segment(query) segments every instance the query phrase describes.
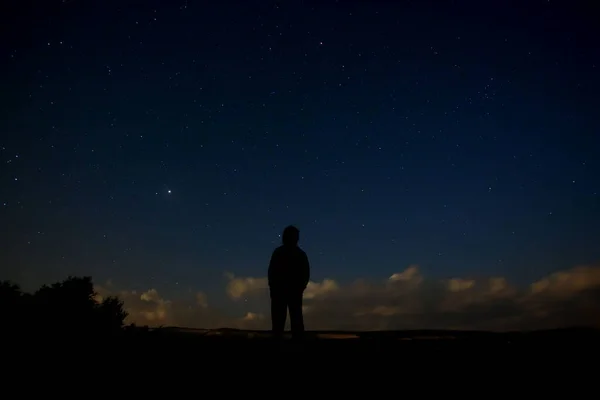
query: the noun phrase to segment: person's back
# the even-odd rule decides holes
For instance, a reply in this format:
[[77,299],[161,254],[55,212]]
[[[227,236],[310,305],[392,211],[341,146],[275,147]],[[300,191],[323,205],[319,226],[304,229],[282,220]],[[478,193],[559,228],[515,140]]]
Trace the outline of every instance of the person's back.
[[296,246],[286,245],[282,245],[274,250],[271,262],[269,268],[269,286],[274,289],[278,289],[287,291],[300,290],[304,290],[308,282],[309,275],[308,266],[308,259],[306,253],[300,248]]
[[286,315],[289,307],[292,332],[294,336],[300,335],[304,330],[302,311],[302,296],[310,278],[310,268],[307,255],[302,249],[297,246],[299,235],[298,229],[289,225],[284,231],[282,237],[283,244],[273,251],[268,271],[268,278],[271,300],[271,314],[274,334],[278,336],[282,335],[284,330]]

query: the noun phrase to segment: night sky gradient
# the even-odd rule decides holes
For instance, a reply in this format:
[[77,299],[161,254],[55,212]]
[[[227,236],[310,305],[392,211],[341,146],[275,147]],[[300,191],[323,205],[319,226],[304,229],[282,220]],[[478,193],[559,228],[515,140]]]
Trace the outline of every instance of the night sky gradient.
[[[134,321],[204,327],[237,324],[237,317],[268,328],[263,280],[271,252],[279,243],[283,227],[294,223],[301,231],[300,244],[310,258],[315,291],[328,282],[340,291],[363,282],[379,282],[405,270],[439,283],[454,278],[481,280],[500,276],[520,291],[552,274],[584,265],[580,285],[600,283],[600,140],[600,30],[594,23],[594,10],[577,1],[221,1],[167,0],[131,1],[70,0],[3,5],[1,38],[0,177],[0,278],[15,280],[27,290],[74,275],[91,275],[100,290],[133,294],[129,305]],[[413,325],[367,319],[354,323],[345,311],[321,324],[307,313],[307,328],[480,327],[469,320],[421,319]],[[196,298],[204,312],[176,318],[175,300],[199,292]],[[135,313],[137,299],[166,307],[172,315]],[[595,295],[580,304],[600,309],[600,296]],[[243,279],[261,293],[253,298],[243,286]],[[346,292],[337,299],[347,308],[351,295]],[[230,290],[235,279],[241,291],[236,295]],[[331,299],[327,314],[336,315]]]

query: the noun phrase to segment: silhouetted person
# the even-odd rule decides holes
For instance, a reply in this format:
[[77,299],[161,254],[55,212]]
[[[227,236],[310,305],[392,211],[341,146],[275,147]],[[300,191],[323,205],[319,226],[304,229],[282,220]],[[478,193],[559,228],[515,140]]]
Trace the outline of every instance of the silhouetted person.
[[289,226],[284,229],[282,236],[282,245],[274,250],[270,262],[268,272],[268,280],[270,292],[271,306],[272,332],[276,338],[281,338],[283,334],[288,309],[289,309],[291,328],[293,338],[301,338],[304,332],[302,305],[303,292],[306,288],[310,278],[310,269],[307,254],[298,246],[299,236],[299,230],[293,226]]

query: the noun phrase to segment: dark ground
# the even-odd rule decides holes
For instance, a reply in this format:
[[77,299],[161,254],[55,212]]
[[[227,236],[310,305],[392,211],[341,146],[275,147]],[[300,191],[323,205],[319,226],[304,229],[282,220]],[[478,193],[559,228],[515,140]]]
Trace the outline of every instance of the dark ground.
[[254,353],[273,354],[290,352],[295,353],[324,355],[330,353],[341,352],[347,354],[374,354],[410,353],[416,350],[437,350],[480,349],[507,350],[523,348],[531,349],[553,347],[594,346],[600,343],[600,330],[581,328],[526,332],[510,332],[506,333],[455,331],[387,331],[365,332],[307,332],[303,341],[292,340],[288,332],[282,341],[275,342],[268,331],[246,331],[230,329],[206,330],[198,330],[182,328],[160,328],[142,333],[133,333],[132,337],[142,343],[158,347],[170,343],[175,347],[186,347],[189,352],[218,353],[234,352],[238,353]]
[[[543,377],[546,387],[554,382],[553,374],[562,376],[557,383],[575,375],[578,381],[594,382],[594,378],[585,378],[595,370],[589,368],[597,363],[600,346],[600,331],[591,329],[568,329],[548,331],[503,333],[439,331],[363,332],[307,332],[305,340],[296,343],[288,338],[276,344],[268,332],[225,329],[215,330],[195,330],[180,328],[163,328],[151,330],[129,328],[124,335],[82,336],[34,332],[3,342],[2,365],[9,366],[6,382],[15,382],[25,376],[41,381],[58,382],[91,382],[83,386],[118,391],[156,391],[155,386],[167,385],[173,389],[203,391],[216,386],[221,393],[248,392],[247,386],[262,393],[275,390],[269,385],[288,386],[285,392],[306,392],[304,396],[325,390],[332,394],[342,390],[347,397],[361,388],[383,389],[396,384],[411,390],[415,388],[448,394],[448,390],[467,390],[460,385],[471,383],[494,389],[539,384],[532,376]],[[37,385],[25,389],[37,390]],[[374,397],[388,397],[383,394]]]

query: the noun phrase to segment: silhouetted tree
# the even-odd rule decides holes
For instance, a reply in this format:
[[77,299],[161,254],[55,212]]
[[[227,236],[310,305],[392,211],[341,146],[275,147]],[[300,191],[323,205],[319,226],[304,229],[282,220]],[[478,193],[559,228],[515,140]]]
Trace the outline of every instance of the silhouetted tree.
[[9,281],[0,281],[0,312],[5,323],[6,329],[13,329],[22,323],[23,307],[23,303],[22,298],[23,294],[19,286]]
[[0,281],[0,302],[4,304],[6,302],[18,301],[22,293],[21,289],[18,285],[6,280],[3,281]]
[[50,286],[44,285],[38,291],[34,293],[34,299],[36,315],[36,320],[43,324],[45,328],[51,331],[57,331],[81,334],[84,333],[90,333],[95,327],[94,321],[95,317],[94,312],[97,304],[94,299],[95,294],[91,277],[84,277],[80,278],[70,276],[62,282],[55,283]]
[[43,285],[32,295],[23,293],[18,285],[8,281],[0,281],[0,309],[10,331],[15,332],[34,328],[38,333],[85,336],[103,334],[113,334],[122,332],[127,314],[123,307],[123,303],[118,297],[108,297],[99,303],[96,299],[96,294],[91,277],[77,277],[69,276],[66,280],[49,285]]
[[124,304],[118,297],[111,296],[104,299],[101,303],[96,306],[102,328],[111,331],[120,331],[124,326],[124,322],[128,314],[123,308]]

